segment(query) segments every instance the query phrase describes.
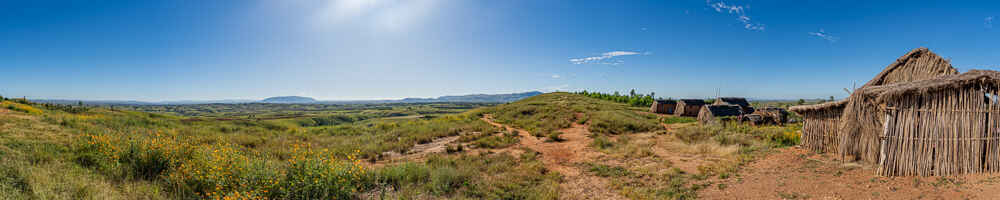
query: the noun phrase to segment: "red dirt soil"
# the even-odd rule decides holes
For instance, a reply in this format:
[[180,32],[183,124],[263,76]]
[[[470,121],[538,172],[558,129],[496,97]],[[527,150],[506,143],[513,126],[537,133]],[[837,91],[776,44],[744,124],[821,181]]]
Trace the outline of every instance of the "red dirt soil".
[[558,172],[564,176],[564,180],[560,185],[562,192],[560,199],[626,199],[608,186],[608,180],[585,173],[576,166],[581,163],[595,160],[604,155],[588,146],[593,140],[588,137],[590,133],[584,125],[576,124],[569,128],[561,130],[564,134],[559,137],[565,141],[557,142],[546,142],[532,135],[527,131],[496,123],[487,115],[481,119],[492,125],[509,130],[516,130],[521,136],[520,143],[511,147],[497,150],[491,150],[491,152],[503,152],[520,151],[515,149],[527,148],[540,153],[543,162],[547,169]]
[[792,147],[778,150],[743,167],[737,176],[722,180],[716,180],[713,186],[699,191],[699,198],[710,199],[1000,199],[1000,175],[988,174],[942,177],[883,177],[875,175],[873,169],[852,163],[843,163],[832,158],[834,155],[827,154],[819,155],[797,147]]

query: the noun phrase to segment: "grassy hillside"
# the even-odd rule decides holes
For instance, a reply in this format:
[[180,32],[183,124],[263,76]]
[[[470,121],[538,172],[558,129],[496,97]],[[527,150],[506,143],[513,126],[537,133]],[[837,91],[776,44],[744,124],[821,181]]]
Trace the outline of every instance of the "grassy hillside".
[[[558,141],[562,130],[577,124],[586,128],[596,150],[609,155],[614,160],[592,161],[571,165],[615,182],[613,189],[632,199],[689,198],[709,174],[732,173],[732,165],[706,164],[705,171],[693,174],[670,171],[648,171],[627,165],[614,165],[652,159],[659,163],[671,163],[655,152],[717,152],[701,146],[711,143],[711,149],[731,149],[736,145],[740,151],[724,151],[726,163],[741,163],[733,160],[748,152],[795,143],[787,127],[760,128],[736,126],[722,128],[691,126],[690,119],[658,116],[624,104],[567,93],[549,93],[511,103],[430,117],[383,118],[366,114],[407,108],[398,106],[368,110],[324,110],[325,115],[267,120],[193,118],[125,110],[38,104],[25,101],[0,101],[0,199],[195,199],[212,198],[247,199],[346,199],[369,198],[440,199],[557,199],[564,194],[565,177],[542,161],[547,156],[516,145],[523,139],[515,132],[506,132],[480,119],[488,115],[496,122],[524,129],[535,135]],[[389,156],[409,151],[414,145],[429,143],[443,137],[459,138],[449,145],[449,153],[435,154],[419,159],[406,159],[388,162]],[[462,144],[481,149],[509,149],[501,153],[452,150]],[[663,124],[681,123],[686,127],[668,132]],[[510,148],[522,153],[508,154]]]
[[[533,158],[498,155],[478,155],[433,158],[427,161],[372,168],[365,162],[379,159],[386,151],[403,152],[415,144],[428,142],[435,138],[471,132],[500,132],[471,114],[454,114],[428,119],[371,119],[335,125],[304,126],[297,119],[253,121],[186,120],[182,117],[141,112],[62,106],[49,106],[27,102],[2,101],[0,111],[0,194],[5,199],[178,199],[227,197],[284,199],[315,198],[353,198],[365,191],[392,186],[417,195],[485,197],[551,195],[555,193],[537,185],[559,178],[542,174]],[[490,179],[478,171],[495,171],[488,176],[517,174],[501,179]],[[467,140],[476,140],[488,134],[468,134]]]
[[581,95],[557,92],[539,95],[516,102],[485,108],[477,111],[481,114],[489,114],[498,122],[524,129],[539,136],[546,136],[554,134],[558,134],[558,130],[570,127],[573,123],[586,124],[590,131],[597,133],[612,134],[619,134],[658,131],[664,129],[659,123],[657,115],[642,112],[645,108],[637,108],[620,103],[592,98]]

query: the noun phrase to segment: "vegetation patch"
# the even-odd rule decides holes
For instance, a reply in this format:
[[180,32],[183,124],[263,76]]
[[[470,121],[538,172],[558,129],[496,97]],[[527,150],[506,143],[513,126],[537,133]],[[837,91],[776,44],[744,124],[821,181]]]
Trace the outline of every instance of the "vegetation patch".
[[645,115],[627,111],[616,110],[612,111],[600,111],[592,113],[589,130],[594,133],[610,134],[614,135],[634,133],[647,132],[658,130],[663,130],[662,126],[658,124],[654,115]]
[[397,191],[388,198],[403,199],[410,199],[417,198],[424,194],[431,194],[442,197],[464,199],[558,199],[559,195],[558,184],[562,177],[557,173],[546,170],[541,162],[533,156],[524,156],[517,158],[507,154],[484,155],[434,156],[422,163],[409,162],[385,167],[376,171],[381,183],[392,187]]
[[672,116],[668,116],[662,118],[661,122],[667,124],[671,124],[690,123],[697,122],[697,119],[693,117],[688,117]]
[[517,143],[520,141],[519,137],[516,133],[510,132],[505,132],[500,135],[496,135],[480,138],[470,143],[478,147],[485,148],[503,148],[508,147]]
[[529,98],[516,102],[478,110],[479,115],[490,114],[496,122],[524,129],[539,137],[549,137],[559,130],[571,127],[573,123],[586,124],[591,132],[609,134],[624,134],[662,130],[655,115],[647,114],[640,114],[641,109],[619,103],[592,98],[582,95],[563,93],[550,93]]

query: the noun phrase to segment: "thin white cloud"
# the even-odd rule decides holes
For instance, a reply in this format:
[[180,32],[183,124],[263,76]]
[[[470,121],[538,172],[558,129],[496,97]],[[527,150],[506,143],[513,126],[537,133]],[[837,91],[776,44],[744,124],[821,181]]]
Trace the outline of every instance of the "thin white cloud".
[[552,76],[551,74],[551,78],[556,79],[560,79],[561,77],[561,76],[557,74],[553,74]]
[[568,84],[564,84],[562,85],[557,85],[544,87],[536,89],[535,88],[536,91],[547,92],[567,91],[569,90],[569,86]]
[[984,19],[984,27],[988,29],[990,29],[994,26],[993,25],[994,16],[989,16]]
[[711,0],[707,0],[706,3],[718,13],[726,13],[737,16],[738,21],[743,24],[743,28],[753,31],[765,31],[765,25],[758,22],[754,22],[746,13],[747,7],[736,5],[728,4],[722,1],[716,2],[713,3]]
[[409,27],[418,26],[441,7],[441,0],[335,0],[333,1],[327,1],[321,6],[316,14],[318,25],[325,26],[355,23],[362,24],[366,24],[384,30],[404,30]]
[[839,38],[831,35],[828,33],[827,33],[822,29],[821,29],[817,32],[809,32],[808,34],[822,39],[832,43],[833,42],[835,42],[840,39]]
[[[613,51],[609,52],[603,53],[599,56],[587,57],[581,58],[577,58],[569,59],[570,62],[574,64],[601,64],[616,65],[623,64],[625,60],[618,59],[614,59],[615,57],[633,55],[639,55],[644,53],[629,51]],[[643,55],[648,55],[647,53]]]

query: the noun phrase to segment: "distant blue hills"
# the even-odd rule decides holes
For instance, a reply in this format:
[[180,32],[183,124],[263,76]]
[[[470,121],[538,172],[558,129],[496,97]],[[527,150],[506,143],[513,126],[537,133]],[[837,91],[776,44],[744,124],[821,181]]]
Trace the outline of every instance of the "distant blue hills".
[[453,96],[443,96],[435,98],[406,98],[398,100],[360,100],[338,101],[323,101],[308,97],[296,96],[284,96],[272,97],[261,100],[209,100],[197,101],[193,100],[185,101],[171,101],[151,102],[124,100],[77,100],[55,99],[32,99],[32,101],[42,103],[65,104],[74,105],[81,102],[86,105],[180,105],[203,104],[229,104],[252,103],[272,103],[295,104],[367,104],[390,103],[424,103],[447,102],[489,103],[500,103],[511,102],[538,95],[544,93],[537,91],[530,92],[503,94],[477,94]]
[[314,99],[309,97],[293,96],[280,96],[278,97],[271,97],[260,101],[260,102],[265,103],[302,103],[306,104],[311,103],[315,103],[318,101]]

